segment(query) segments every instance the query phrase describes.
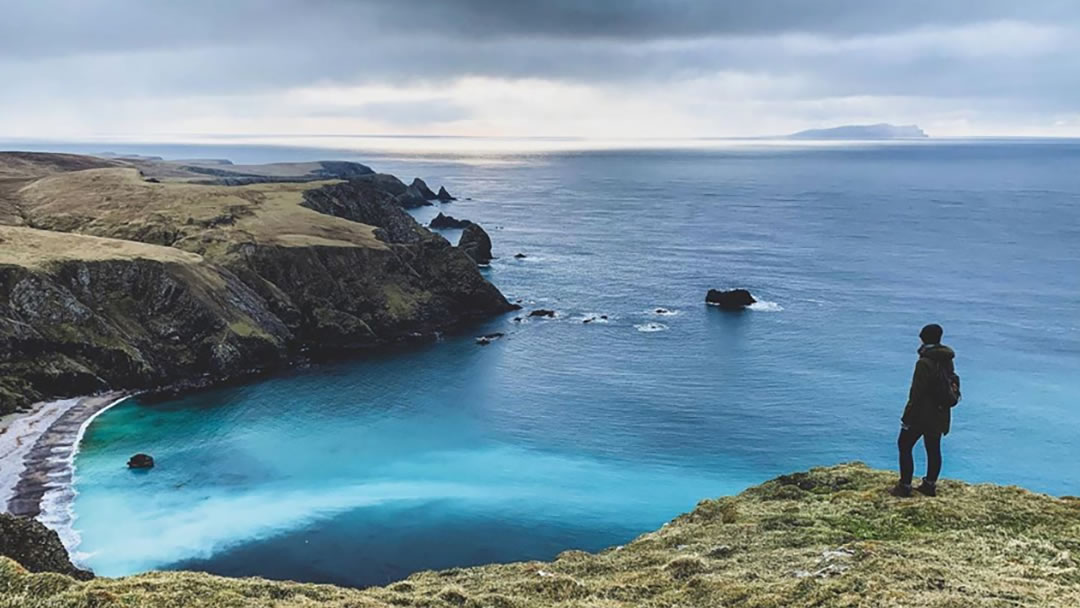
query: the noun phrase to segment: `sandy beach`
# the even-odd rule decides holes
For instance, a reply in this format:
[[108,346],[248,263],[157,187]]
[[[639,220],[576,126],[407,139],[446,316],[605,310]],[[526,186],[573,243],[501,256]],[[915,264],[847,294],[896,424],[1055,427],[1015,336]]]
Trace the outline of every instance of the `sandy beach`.
[[36,517],[42,514],[42,498],[50,491],[69,491],[74,469],[72,465],[82,435],[89,423],[98,415],[125,398],[120,392],[37,403],[28,412],[12,415],[0,420],[0,512]]

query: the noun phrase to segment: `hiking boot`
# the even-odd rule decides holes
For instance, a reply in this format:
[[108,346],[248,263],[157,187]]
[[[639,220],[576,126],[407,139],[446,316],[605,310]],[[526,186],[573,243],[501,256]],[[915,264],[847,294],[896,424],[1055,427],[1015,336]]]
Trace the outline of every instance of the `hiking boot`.
[[937,497],[936,488],[936,483],[932,482],[928,482],[925,480],[918,486],[919,487],[915,490],[922,494],[929,497]]
[[910,485],[906,485],[898,483],[888,492],[893,496],[903,498],[912,497],[912,489]]

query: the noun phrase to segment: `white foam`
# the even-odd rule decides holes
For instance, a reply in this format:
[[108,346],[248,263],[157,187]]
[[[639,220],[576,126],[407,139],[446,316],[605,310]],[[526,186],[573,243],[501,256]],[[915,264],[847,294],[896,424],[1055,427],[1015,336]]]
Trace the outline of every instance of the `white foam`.
[[775,302],[760,300],[746,307],[750,310],[761,312],[779,312],[785,309],[779,304]]
[[633,325],[640,332],[648,333],[665,331],[669,329],[668,326],[661,323],[653,322]]
[[657,316],[666,317],[672,317],[681,315],[682,311],[675,309],[670,309],[661,307],[657,307],[646,311],[646,314]]
[[579,318],[583,323],[587,322],[590,323],[605,324],[609,323],[614,319],[613,315],[605,313],[599,313],[589,312],[584,314]]
[[56,459],[64,464],[64,470],[56,474],[61,480],[55,483],[51,483],[41,499],[40,512],[37,519],[51,529],[56,531],[61,541],[77,565],[85,565],[80,561],[90,556],[78,552],[77,548],[81,543],[81,538],[74,528],[74,524],[77,517],[74,511],[74,501],[78,494],[74,487],[76,469],[75,460],[79,452],[81,443],[86,431],[96,418],[117,405],[127,400],[130,396],[123,396],[109,403],[82,422],[72,442],[70,450],[64,458]]
[[39,437],[61,416],[80,401],[76,398],[36,404],[33,412],[13,420],[6,430],[0,434],[0,511],[6,511],[7,504],[14,492],[15,487],[24,469],[24,460]]

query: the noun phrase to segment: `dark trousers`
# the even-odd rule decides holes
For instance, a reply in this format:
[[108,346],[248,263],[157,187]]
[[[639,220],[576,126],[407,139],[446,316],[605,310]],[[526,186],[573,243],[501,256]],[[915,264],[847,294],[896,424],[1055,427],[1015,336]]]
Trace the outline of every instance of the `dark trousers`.
[[911,485],[914,471],[913,448],[921,437],[927,454],[927,472],[924,480],[931,483],[935,483],[939,476],[942,465],[941,440],[942,435],[938,433],[925,433],[916,429],[903,428],[899,434],[898,442],[900,461],[901,484]]

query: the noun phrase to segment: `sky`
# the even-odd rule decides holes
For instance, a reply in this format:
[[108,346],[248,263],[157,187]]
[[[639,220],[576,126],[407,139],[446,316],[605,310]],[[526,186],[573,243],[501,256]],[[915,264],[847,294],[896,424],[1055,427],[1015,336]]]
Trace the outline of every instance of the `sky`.
[[1080,137],[1080,2],[1069,0],[742,0],[0,0],[0,139],[116,138],[170,140],[237,135],[450,135],[520,137],[639,138],[736,137],[782,134],[808,128],[882,122],[917,124],[933,136],[1031,135]]

